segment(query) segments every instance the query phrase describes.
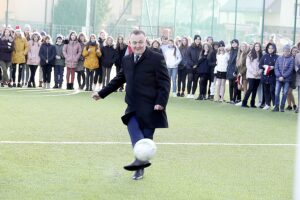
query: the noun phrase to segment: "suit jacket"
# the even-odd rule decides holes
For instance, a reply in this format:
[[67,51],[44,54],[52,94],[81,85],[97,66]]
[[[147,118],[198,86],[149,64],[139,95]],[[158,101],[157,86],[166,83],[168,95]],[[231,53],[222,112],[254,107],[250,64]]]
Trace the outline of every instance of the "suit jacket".
[[[166,112],[166,108],[169,96],[170,88],[170,80],[164,57],[161,54],[154,52],[147,48],[144,53],[136,64],[134,62],[134,56],[133,54],[125,56],[122,61],[123,68],[121,70],[111,82],[103,89],[98,93],[101,98],[105,98],[105,97],[119,88],[123,84],[126,82],[126,92],[125,101],[128,105],[125,114],[122,118],[123,123],[127,125],[130,119],[134,114],[137,118],[141,128],[167,128],[168,124]],[[155,111],[153,107],[157,104],[163,106],[165,110],[159,111]]]

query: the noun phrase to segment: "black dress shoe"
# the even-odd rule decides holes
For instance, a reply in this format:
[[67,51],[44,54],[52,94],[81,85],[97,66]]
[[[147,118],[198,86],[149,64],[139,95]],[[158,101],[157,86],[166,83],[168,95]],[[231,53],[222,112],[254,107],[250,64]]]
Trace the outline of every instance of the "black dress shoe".
[[241,107],[245,108],[249,108],[249,106],[245,104],[242,104]]
[[130,171],[137,171],[137,170],[149,167],[152,164],[148,161],[141,161],[136,159],[134,162],[128,165],[124,166],[124,169]]
[[144,169],[143,168],[138,170],[137,170],[132,177],[133,180],[139,180],[143,178],[144,173]]

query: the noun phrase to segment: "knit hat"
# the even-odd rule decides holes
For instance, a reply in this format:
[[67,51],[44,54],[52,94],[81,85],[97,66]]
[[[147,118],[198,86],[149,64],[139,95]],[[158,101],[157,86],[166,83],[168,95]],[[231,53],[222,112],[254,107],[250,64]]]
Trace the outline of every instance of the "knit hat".
[[219,41],[219,47],[225,47],[225,44],[223,40]]
[[239,44],[239,40],[238,39],[234,39],[229,43],[233,44],[231,43],[235,43]]
[[283,52],[285,50],[290,51],[291,50],[291,46],[288,44],[287,44],[283,46]]
[[15,31],[21,31],[21,28],[18,24],[17,26],[16,24]]
[[201,41],[201,36],[199,35],[195,35],[194,38],[194,42],[196,39],[200,39]]

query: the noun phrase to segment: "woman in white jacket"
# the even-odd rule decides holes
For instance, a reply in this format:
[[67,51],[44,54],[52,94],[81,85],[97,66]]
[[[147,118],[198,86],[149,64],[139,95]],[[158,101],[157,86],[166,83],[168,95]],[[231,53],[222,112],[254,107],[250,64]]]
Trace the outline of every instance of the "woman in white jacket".
[[172,89],[173,97],[176,97],[176,87],[178,68],[179,63],[181,62],[182,58],[181,54],[178,48],[174,45],[174,42],[171,38],[168,42],[168,48],[164,51],[164,55],[166,62],[167,67],[169,72],[169,75],[172,81]]
[[224,42],[220,42],[217,54],[217,64],[215,68],[217,80],[216,82],[215,95],[215,99],[216,103],[218,101],[223,102],[224,100],[225,87],[227,70],[229,55],[226,51]]
[[248,55],[246,59],[246,69],[247,67],[246,77],[248,81],[249,85],[244,98],[242,102],[242,107],[249,107],[247,104],[250,96],[252,93],[250,104],[252,108],[256,108],[255,104],[255,100],[258,87],[260,83],[261,73],[260,69],[259,68],[259,62],[262,56],[262,48],[260,43],[255,43],[253,48]]

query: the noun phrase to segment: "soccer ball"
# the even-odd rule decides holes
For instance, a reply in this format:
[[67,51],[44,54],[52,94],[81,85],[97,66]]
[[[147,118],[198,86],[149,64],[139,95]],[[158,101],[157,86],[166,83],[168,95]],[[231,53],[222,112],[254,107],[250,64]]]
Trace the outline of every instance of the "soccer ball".
[[140,139],[135,145],[133,150],[135,157],[139,160],[143,161],[147,161],[151,160],[154,156],[156,152],[157,148],[155,143],[150,139]]

